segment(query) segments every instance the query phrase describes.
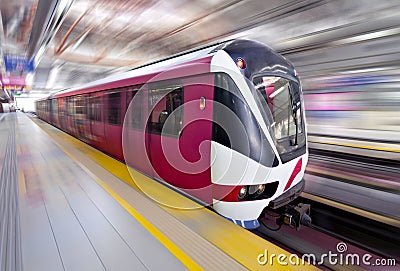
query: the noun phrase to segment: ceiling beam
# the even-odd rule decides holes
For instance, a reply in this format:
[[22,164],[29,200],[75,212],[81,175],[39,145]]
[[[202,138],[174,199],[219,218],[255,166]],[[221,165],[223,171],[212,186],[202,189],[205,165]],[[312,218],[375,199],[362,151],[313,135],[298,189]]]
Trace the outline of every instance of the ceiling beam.
[[39,0],[38,6],[33,24],[32,31],[28,45],[27,52],[27,56],[30,60],[35,57],[36,61],[41,57],[46,50],[51,40],[53,39],[54,35],[61,25],[67,13],[73,2],[73,0]]

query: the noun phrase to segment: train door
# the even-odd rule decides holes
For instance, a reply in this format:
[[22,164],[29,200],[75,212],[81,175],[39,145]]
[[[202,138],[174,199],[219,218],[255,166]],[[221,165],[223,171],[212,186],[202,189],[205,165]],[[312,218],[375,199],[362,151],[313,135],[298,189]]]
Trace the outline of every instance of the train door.
[[66,124],[67,124],[66,131],[71,134],[75,135],[76,133],[75,129],[74,112],[74,101],[75,97],[73,96],[69,97],[66,97],[66,105],[67,109]]
[[174,161],[170,161],[169,153],[179,156],[179,149],[177,146],[180,134],[183,128],[183,111],[178,108],[182,105],[184,100],[183,93],[183,85],[179,82],[172,82],[170,83],[157,83],[149,84],[148,95],[148,106],[151,111],[150,115],[147,120],[147,136],[146,145],[148,157],[154,170],[154,177],[158,179],[163,180],[173,185],[178,188],[187,188],[180,178],[179,169],[180,165],[174,165]]
[[104,108],[103,104],[104,94],[100,92],[101,93],[96,93],[90,94],[89,99],[89,116],[90,126],[92,137],[92,143],[95,147],[100,149],[106,151],[104,142],[105,144],[104,121]]
[[59,127],[58,112],[59,111],[58,104],[58,99],[54,98],[51,101],[51,105],[52,109],[50,115],[51,113],[51,123],[57,127]]
[[179,142],[179,149],[183,159],[186,161],[186,167],[182,167],[187,173],[181,177],[190,190],[188,193],[209,204],[212,204],[211,169],[211,146],[212,132],[213,110],[214,82],[214,74],[205,74],[207,75],[196,76],[182,80],[184,87],[183,129],[180,135]]
[[126,107],[125,97],[125,93],[121,89],[117,89],[106,93],[105,98],[106,108],[105,133],[107,145],[107,151],[115,157],[123,161],[122,142],[122,115],[123,117],[122,108]]
[[74,116],[76,132],[76,136],[80,139],[86,142],[88,142],[90,138],[90,127],[89,122],[87,116],[87,95],[79,95],[75,97],[75,101],[74,106],[75,112]]
[[83,113],[82,117],[83,123],[83,131],[85,139],[84,141],[88,143],[91,143],[92,141],[92,135],[90,122],[89,117],[89,94],[84,94],[83,96],[82,94],[82,99]]
[[213,86],[213,77],[208,75],[182,79],[178,82],[172,82],[166,85],[150,85],[148,93],[149,97],[149,107],[153,108],[147,123],[149,156],[155,172],[155,177],[163,180],[207,203],[211,203],[210,158],[210,144],[212,129],[212,108]]
[[48,99],[46,101],[46,116],[45,120],[50,123],[52,122],[51,117],[51,101],[52,100]]
[[123,131],[124,132],[123,139],[123,150],[124,158],[127,164],[148,175],[153,177],[153,170],[148,156],[149,150],[148,152],[149,143],[148,145],[149,134],[147,133],[145,128],[146,124],[146,118],[148,114],[148,100],[147,85],[139,85],[135,86],[129,87],[126,93],[126,104],[127,108]]
[[66,98],[64,97],[60,97],[62,98],[58,98],[58,101],[59,115],[58,114],[59,122],[60,126],[59,126],[62,130],[66,131],[66,126],[67,128],[66,121]]

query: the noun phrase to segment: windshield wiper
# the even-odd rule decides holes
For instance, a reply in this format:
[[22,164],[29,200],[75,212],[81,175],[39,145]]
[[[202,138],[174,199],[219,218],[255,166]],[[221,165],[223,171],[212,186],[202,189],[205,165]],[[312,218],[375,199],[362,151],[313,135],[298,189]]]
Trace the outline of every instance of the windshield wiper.
[[298,106],[300,105],[299,101],[297,104],[293,106],[292,111],[292,115],[294,122],[296,131],[295,136],[294,142],[291,141],[291,145],[293,146],[297,146],[298,144],[298,125],[297,110],[299,110]]
[[292,146],[297,146],[298,144],[298,122],[297,117],[294,117],[294,121],[296,129],[296,131],[294,143],[292,143]]

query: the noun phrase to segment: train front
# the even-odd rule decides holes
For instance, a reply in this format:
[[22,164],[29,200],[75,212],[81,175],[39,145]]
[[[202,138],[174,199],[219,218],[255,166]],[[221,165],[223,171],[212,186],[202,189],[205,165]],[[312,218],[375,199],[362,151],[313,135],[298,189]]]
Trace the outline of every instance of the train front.
[[[286,205],[298,197],[304,186],[303,176],[308,158],[304,112],[300,82],[294,67],[283,57],[265,45],[253,41],[237,40],[227,44],[216,53],[211,62],[211,69],[215,76],[213,131],[211,147],[211,178],[213,185],[213,206],[216,211],[241,226],[251,229],[259,226],[258,218],[265,208],[276,209]],[[305,210],[293,216],[302,216],[309,210]]]

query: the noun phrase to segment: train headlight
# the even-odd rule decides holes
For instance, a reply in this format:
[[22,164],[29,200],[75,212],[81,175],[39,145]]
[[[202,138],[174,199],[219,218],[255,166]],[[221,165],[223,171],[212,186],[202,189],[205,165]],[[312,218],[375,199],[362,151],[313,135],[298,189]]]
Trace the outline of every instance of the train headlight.
[[265,190],[265,184],[261,184],[257,185],[253,185],[249,186],[248,190],[248,194],[252,195],[254,194],[258,195],[257,196],[262,194]]
[[263,184],[261,184],[257,186],[256,194],[259,195],[261,195],[265,190],[265,185]]
[[239,200],[242,200],[246,197],[247,193],[247,187],[245,186],[243,187],[239,190],[238,197]]

